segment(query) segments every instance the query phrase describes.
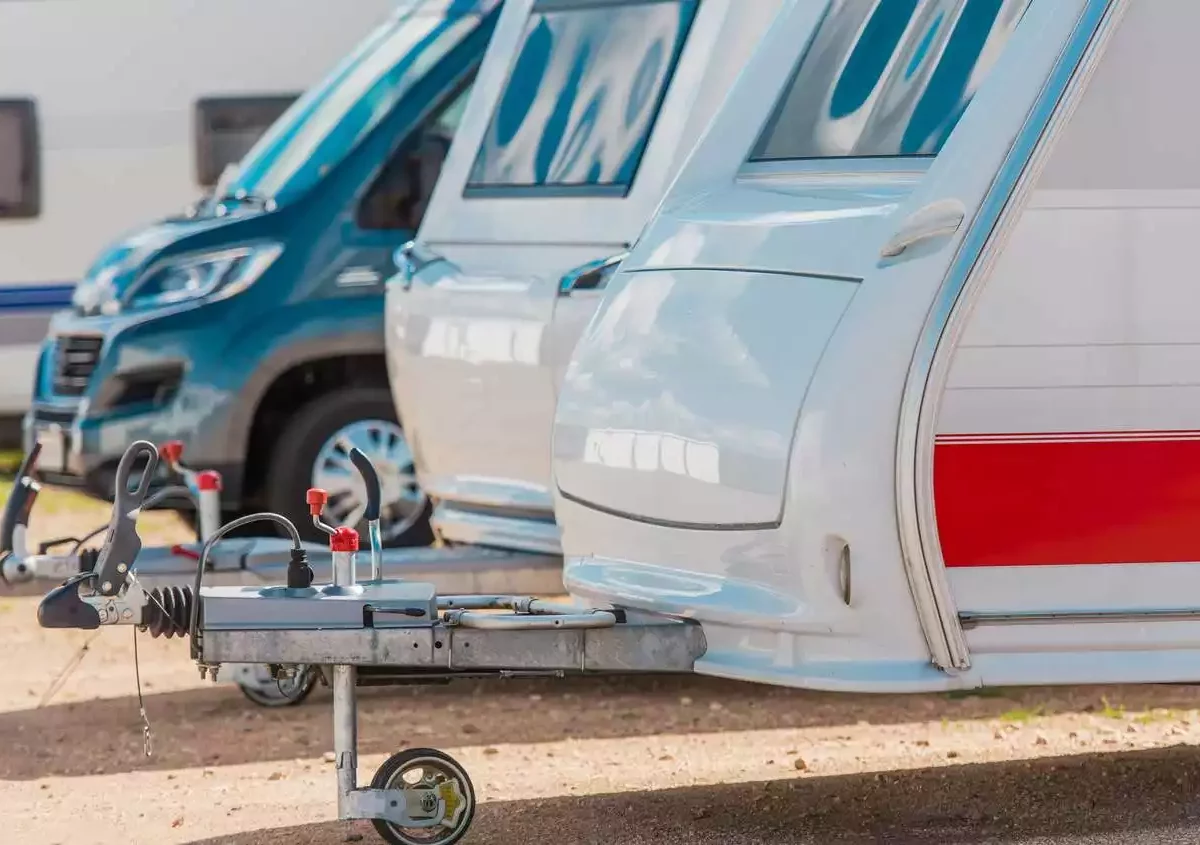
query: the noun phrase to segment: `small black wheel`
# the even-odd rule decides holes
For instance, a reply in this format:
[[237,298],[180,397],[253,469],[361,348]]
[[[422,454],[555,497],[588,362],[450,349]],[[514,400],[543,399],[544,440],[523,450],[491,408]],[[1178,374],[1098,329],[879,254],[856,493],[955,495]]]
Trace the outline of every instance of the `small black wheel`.
[[261,687],[238,684],[240,690],[247,699],[259,706],[273,708],[296,706],[308,698],[318,682],[319,672],[316,668],[302,665],[296,668],[296,673],[292,677],[281,679],[276,683],[268,683]]
[[426,748],[403,750],[389,757],[376,772],[371,783],[372,789],[433,790],[444,811],[444,818],[439,824],[429,827],[402,827],[385,820],[372,820],[378,834],[391,845],[453,845],[466,834],[473,820],[476,804],[474,788],[466,772],[454,759],[442,752]]

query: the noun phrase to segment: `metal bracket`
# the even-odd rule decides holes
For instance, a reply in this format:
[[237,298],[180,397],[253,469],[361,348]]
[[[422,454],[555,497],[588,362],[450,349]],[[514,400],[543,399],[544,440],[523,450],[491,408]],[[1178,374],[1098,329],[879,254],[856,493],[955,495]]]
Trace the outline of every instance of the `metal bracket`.
[[342,819],[385,820],[406,828],[431,828],[442,824],[446,819],[446,802],[435,788],[390,789],[386,790],[363,788],[354,790],[344,797]]

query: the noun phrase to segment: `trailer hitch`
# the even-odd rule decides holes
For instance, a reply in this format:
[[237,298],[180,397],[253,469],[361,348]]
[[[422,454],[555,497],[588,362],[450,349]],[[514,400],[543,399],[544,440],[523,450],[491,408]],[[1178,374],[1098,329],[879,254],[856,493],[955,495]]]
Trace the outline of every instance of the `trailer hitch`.
[[300,563],[285,585],[261,587],[204,587],[205,561],[223,532],[254,521],[271,520],[287,528],[300,562],[303,549],[295,526],[279,514],[259,513],[223,525],[203,546],[193,586],[146,590],[136,579],[136,558],[141,546],[135,518],[146,493],[143,484],[129,491],[127,479],[137,455],[155,455],[152,445],[142,440],[130,447],[117,473],[126,479],[94,571],[73,576],[43,598],[38,618],[45,627],[95,628],[108,625],[134,625],[160,637],[189,636],[191,654],[204,676],[227,664],[267,666],[280,675],[317,664],[331,676],[339,819],[370,819],[381,836],[390,843],[452,845],[465,835],[473,819],[476,800],[471,780],[460,764],[440,751],[424,748],[402,750],[385,761],[365,788],[357,783],[357,686],[384,683],[434,683],[463,678],[690,672],[707,645],[696,622],[611,607],[588,607],[525,596],[482,595],[438,596],[432,583],[388,579],[373,566],[372,579],[359,583],[355,577],[360,535],[353,528],[327,526],[323,521],[324,491],[310,490],[307,497],[313,521],[328,530],[333,579],[327,585],[303,578]]

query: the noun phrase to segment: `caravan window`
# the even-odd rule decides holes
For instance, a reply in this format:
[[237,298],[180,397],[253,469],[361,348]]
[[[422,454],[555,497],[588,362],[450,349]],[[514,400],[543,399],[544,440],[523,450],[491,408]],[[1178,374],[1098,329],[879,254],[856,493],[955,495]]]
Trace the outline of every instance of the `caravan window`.
[[699,0],[540,0],[534,5],[517,55],[476,158],[467,185],[467,195],[574,193],[626,193],[633,181],[696,10]]
[[39,146],[35,104],[30,100],[0,100],[0,218],[22,218],[35,217],[40,213]]
[[1031,0],[833,0],[750,160],[757,161],[860,157],[933,156],[940,150]]
[[296,101],[298,95],[251,97],[212,97],[199,100],[196,104],[196,160],[198,182],[205,187],[215,186],[226,166],[239,162],[273,123]]

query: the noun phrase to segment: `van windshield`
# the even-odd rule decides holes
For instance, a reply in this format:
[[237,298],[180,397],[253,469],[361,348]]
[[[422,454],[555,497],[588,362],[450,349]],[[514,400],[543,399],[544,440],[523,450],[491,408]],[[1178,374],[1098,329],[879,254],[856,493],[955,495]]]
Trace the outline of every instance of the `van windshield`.
[[413,86],[482,23],[481,13],[497,4],[471,0],[415,0],[375,30],[321,82],[309,90],[284,113],[216,187],[215,197],[243,196],[280,203],[310,187],[347,156],[359,141],[380,123]]

